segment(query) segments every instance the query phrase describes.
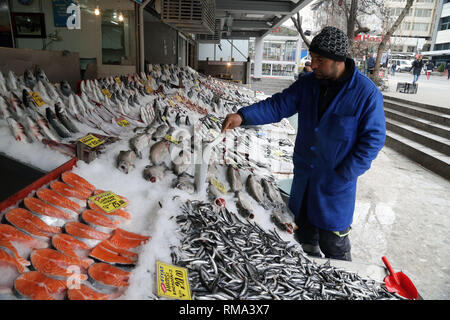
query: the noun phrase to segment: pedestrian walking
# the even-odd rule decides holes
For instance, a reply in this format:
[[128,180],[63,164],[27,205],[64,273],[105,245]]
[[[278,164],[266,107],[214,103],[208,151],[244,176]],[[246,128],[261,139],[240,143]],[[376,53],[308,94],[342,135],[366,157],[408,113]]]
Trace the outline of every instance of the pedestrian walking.
[[450,78],[450,61],[448,61],[446,67],[448,75],[448,81]]
[[413,84],[416,84],[420,76],[422,70],[424,66],[424,64],[422,60],[422,55],[418,55],[416,60],[414,61],[410,70],[411,71],[412,69],[414,78],[413,80]]
[[222,125],[222,132],[244,125],[260,125],[278,122],[299,112],[298,132],[293,156],[294,168],[294,177],[290,195],[289,208],[294,213],[297,225],[296,238],[301,244],[305,252],[314,256],[320,255],[320,251],[328,258],[351,261],[351,249],[349,237],[355,206],[357,178],[368,170],[384,144],[386,135],[386,124],[383,103],[383,96],[374,83],[356,69],[354,60],[348,57],[349,43],[347,35],[342,31],[334,27],[325,27],[312,41],[309,48],[312,59],[311,64],[313,72],[301,77],[288,88],[261,102],[239,109],[237,113],[228,115]]
[[395,76],[396,68],[397,66],[396,61],[393,61],[393,63],[391,67],[391,72],[393,76]]
[[367,60],[368,73],[371,75],[373,75],[374,70],[375,66],[375,60],[373,56],[373,54],[370,54]]
[[434,65],[430,59],[426,65],[426,67],[427,79],[430,80],[431,74],[434,68]]

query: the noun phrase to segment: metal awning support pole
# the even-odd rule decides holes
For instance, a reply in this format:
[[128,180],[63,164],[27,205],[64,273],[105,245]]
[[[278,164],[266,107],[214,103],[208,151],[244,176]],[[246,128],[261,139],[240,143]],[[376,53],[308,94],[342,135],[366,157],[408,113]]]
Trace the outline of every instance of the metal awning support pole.
[[144,36],[144,8],[153,0],[145,0],[139,7],[138,12],[139,18],[138,16],[139,30],[139,63],[138,72],[145,72],[145,57]]
[[262,66],[263,56],[264,42],[264,38],[262,37],[258,37],[260,38],[255,38],[255,51],[254,72],[254,79],[259,81],[262,77]]

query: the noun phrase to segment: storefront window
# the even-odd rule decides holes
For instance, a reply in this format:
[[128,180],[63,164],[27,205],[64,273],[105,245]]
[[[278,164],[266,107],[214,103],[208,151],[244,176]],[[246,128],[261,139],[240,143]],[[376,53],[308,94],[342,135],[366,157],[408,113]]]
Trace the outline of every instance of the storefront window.
[[123,65],[135,65],[135,41],[134,11],[122,11],[123,21],[120,21],[120,12],[115,10],[105,10],[102,14],[102,64]]

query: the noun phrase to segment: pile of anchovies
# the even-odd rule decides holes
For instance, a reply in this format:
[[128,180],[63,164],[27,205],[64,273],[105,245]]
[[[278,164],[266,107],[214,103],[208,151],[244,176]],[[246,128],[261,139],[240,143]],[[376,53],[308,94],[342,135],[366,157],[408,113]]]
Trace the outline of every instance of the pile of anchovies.
[[384,299],[397,300],[403,297],[388,292],[382,283],[369,279],[364,279],[354,273],[331,266],[329,261],[321,265],[309,259],[298,244],[282,240],[275,229],[267,232],[253,222],[242,219],[225,208],[219,208],[210,203],[198,201],[187,201],[181,208],[182,213],[176,217],[179,232],[183,238],[181,245],[171,247],[172,264],[188,268],[189,280],[193,299],[202,300],[315,300],[330,299],[334,300],[363,299],[367,300]]

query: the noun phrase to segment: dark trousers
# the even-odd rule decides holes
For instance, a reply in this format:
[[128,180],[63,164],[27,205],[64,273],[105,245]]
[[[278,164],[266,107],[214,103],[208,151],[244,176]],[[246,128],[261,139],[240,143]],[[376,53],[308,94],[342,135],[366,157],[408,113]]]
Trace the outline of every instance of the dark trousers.
[[350,240],[348,236],[351,230],[351,225],[346,230],[336,231],[331,231],[318,228],[310,223],[307,217],[307,190],[304,196],[304,200],[299,214],[296,218],[296,223],[298,228],[295,232],[296,240],[301,244],[303,249],[307,254],[312,256],[321,257],[320,251],[328,258],[341,260],[352,261],[351,256],[351,249]]

